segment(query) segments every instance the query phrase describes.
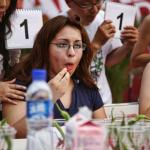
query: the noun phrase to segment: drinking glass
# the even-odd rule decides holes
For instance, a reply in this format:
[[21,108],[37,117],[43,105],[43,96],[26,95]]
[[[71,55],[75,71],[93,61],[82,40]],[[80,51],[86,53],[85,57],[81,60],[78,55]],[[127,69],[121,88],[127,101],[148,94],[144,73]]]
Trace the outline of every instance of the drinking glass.
[[16,131],[13,127],[7,126],[4,126],[0,127],[0,150],[3,150],[12,149],[13,144],[12,143],[13,138],[15,137]]
[[146,131],[146,130],[140,126],[139,125],[136,125],[132,126],[126,126],[119,128],[119,133],[120,143],[119,141],[120,146],[120,150],[126,150],[124,149],[129,150],[148,150],[147,147],[147,143],[146,138],[147,140]]
[[[64,140],[58,129],[55,127],[53,129],[53,138],[54,146],[54,150],[64,150],[65,148],[64,144]],[[66,120],[62,119],[56,119],[53,121],[57,122],[57,123],[62,130],[65,135],[65,126]]]

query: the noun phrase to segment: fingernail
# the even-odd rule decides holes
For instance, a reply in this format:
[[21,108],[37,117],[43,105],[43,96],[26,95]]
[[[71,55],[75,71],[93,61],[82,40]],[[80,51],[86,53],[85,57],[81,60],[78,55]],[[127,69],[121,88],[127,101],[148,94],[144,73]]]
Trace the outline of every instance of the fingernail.
[[66,66],[65,68],[64,68],[66,72],[67,70]]
[[14,101],[12,101],[12,104],[17,105],[18,103]]
[[23,88],[25,91],[27,89],[24,85]]
[[24,99],[24,97],[22,96],[18,97],[21,99]]

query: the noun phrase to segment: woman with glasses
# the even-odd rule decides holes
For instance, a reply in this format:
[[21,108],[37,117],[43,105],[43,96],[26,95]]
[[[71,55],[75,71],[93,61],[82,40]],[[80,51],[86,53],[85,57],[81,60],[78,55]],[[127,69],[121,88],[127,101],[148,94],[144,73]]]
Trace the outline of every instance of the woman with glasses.
[[[52,90],[53,96],[53,101],[57,103],[62,109],[66,111],[72,116],[78,112],[79,107],[86,106],[93,111],[93,118],[105,118],[106,116],[103,106],[103,103],[97,87],[94,82],[90,74],[89,69],[93,55],[93,51],[91,49],[89,39],[83,27],[79,24],[70,20],[69,18],[62,16],[58,16],[48,21],[42,28],[39,32],[37,36],[34,44],[33,49],[29,55],[18,65],[14,71],[15,72],[12,76],[16,77],[18,83],[28,86],[31,82],[31,73],[32,69],[37,68],[46,68],[48,75],[47,73],[48,78],[47,81]],[[10,124],[15,126],[20,134],[21,137],[26,135],[23,133],[18,129],[21,129],[25,124],[24,120],[26,115],[25,109],[26,105],[25,102],[19,102],[16,106],[12,106],[8,104],[3,105],[3,112],[4,116]],[[62,118],[58,110],[54,104],[54,118]]]
[[112,96],[110,88],[107,79],[105,71],[105,66],[111,67],[112,66],[116,64],[118,64],[127,56],[134,46],[134,45],[137,40],[138,36],[138,32],[136,28],[132,26],[129,26],[125,27],[121,35],[121,39],[125,42],[122,44],[120,40],[115,38],[114,37],[116,30],[111,20],[104,20],[104,17],[105,13],[102,9],[102,7],[104,0],[65,0],[70,9],[66,12],[61,13],[61,15],[68,16],[68,17],[81,23],[85,28],[89,36],[94,52],[95,56],[92,62],[91,67],[91,71],[92,75],[100,90],[100,93],[105,104],[112,103]]
[[25,95],[23,91],[25,90],[25,88],[24,86],[16,85],[15,83],[15,79],[13,79],[9,81],[4,81],[4,78],[8,78],[7,77],[9,74],[10,69],[17,63],[19,62],[20,54],[21,56],[21,51],[17,49],[15,50],[7,50],[5,46],[5,42],[6,36],[7,34],[11,33],[11,29],[10,18],[14,11],[15,11],[16,7],[17,0],[0,0],[0,101],[9,103],[13,104],[17,104],[17,102],[13,101],[14,100],[12,99],[23,100]]

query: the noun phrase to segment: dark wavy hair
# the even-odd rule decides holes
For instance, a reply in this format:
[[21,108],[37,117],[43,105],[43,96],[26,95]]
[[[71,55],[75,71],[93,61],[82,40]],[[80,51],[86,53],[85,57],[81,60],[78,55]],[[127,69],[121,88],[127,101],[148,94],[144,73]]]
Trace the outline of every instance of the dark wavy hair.
[[[61,30],[66,26],[70,26],[77,29],[81,32],[82,41],[87,45],[86,50],[84,51],[81,59],[79,65],[75,71],[72,77],[72,78],[76,78],[80,80],[85,85],[90,88],[97,88],[91,76],[89,69],[93,56],[93,52],[91,48],[90,41],[86,32],[83,26],[71,20],[67,17],[62,16],[58,16],[46,22],[37,35],[32,51],[19,63],[13,72],[13,77],[15,77],[26,85],[28,85],[31,81],[31,72],[33,68],[45,68],[47,71],[49,73],[50,68],[49,59],[49,44],[55,37],[59,32]],[[51,76],[48,74],[48,78],[49,77]]]
[[[9,55],[7,49],[6,51],[5,43],[6,35],[10,33],[11,33],[11,29],[10,18],[14,11],[16,10],[17,0],[10,0],[10,4],[7,10],[6,9],[6,13],[4,17],[3,15],[2,22],[0,22],[0,54],[4,55],[3,56],[3,60],[4,60],[3,64],[5,72],[7,72],[7,71],[9,68],[8,62],[9,60]],[[7,27],[7,31],[6,33],[6,29]]]

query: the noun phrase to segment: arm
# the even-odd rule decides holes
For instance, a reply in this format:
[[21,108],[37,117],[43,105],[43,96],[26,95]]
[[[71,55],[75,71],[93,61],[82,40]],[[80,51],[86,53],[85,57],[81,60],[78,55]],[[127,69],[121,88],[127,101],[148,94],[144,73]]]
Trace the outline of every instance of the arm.
[[25,116],[22,118],[14,124],[15,129],[17,129],[16,138],[26,138],[27,132],[27,126],[26,121],[26,117]]
[[101,96],[99,92],[99,90],[96,90],[92,91],[92,101],[93,105],[92,103],[93,107],[92,109],[93,113],[93,116],[91,116],[95,119],[102,119],[107,118],[104,107],[104,104]]
[[146,43],[144,39],[140,39],[142,38],[140,37],[137,43],[136,43],[134,48],[131,54],[131,58],[130,59],[132,66],[138,67],[139,66],[145,66],[150,60],[150,54],[145,52],[145,51],[148,47],[148,43]]
[[106,64],[109,68],[110,67],[121,62],[133,48],[139,37],[139,34],[137,28],[136,28],[132,26],[127,26],[127,28],[126,26],[121,34],[121,39],[123,40],[123,44],[122,47],[120,47],[114,50],[107,56],[106,60]]
[[150,60],[150,54],[146,54],[145,51],[150,43],[150,15],[148,16],[144,19],[142,24],[141,25],[139,29],[139,39],[134,48],[131,55],[131,62],[133,66],[142,66],[140,65],[145,66]]
[[114,65],[118,64],[126,57],[130,50],[124,45],[123,46],[118,48],[114,50],[108,55],[107,54],[106,62],[106,66],[109,67],[113,66]]
[[150,90],[149,92],[150,86],[150,64],[149,62],[145,69],[143,73],[142,81],[141,86],[140,94],[139,98],[140,114],[144,114],[149,116],[150,118]]
[[150,54],[148,53],[140,52],[142,53],[137,54],[139,53],[135,54],[135,56],[131,56],[131,60],[132,66],[139,67],[137,66],[141,66],[145,67],[145,66],[149,61],[150,63]]
[[96,119],[102,119],[107,118],[104,108],[105,107],[102,107],[98,109],[93,112],[93,118]]
[[18,101],[17,105],[12,105],[7,103],[3,103],[2,106],[3,106],[2,108],[2,112],[3,116],[7,121],[8,123],[16,128],[17,132],[17,137],[24,138],[26,135],[26,124],[25,120],[26,112],[26,102],[20,101]]

